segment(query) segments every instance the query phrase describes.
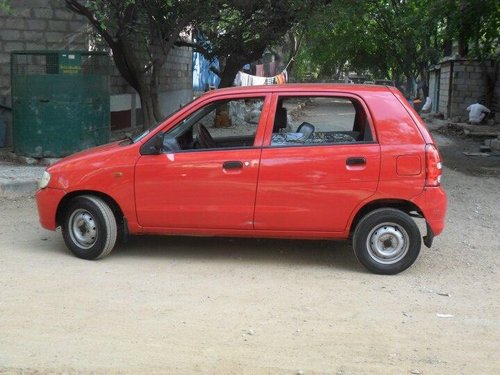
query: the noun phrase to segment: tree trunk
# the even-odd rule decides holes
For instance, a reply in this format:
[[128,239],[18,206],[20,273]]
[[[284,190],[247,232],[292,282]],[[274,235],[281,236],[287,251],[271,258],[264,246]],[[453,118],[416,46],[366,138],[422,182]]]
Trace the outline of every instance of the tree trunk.
[[139,95],[143,114],[142,119],[142,128],[145,129],[151,126],[160,120],[162,116],[159,103],[158,84],[159,81],[157,72],[161,70],[161,64],[151,66],[151,73],[147,74],[140,72],[133,55],[127,52],[127,46],[121,43],[114,46],[113,51],[113,57],[115,65],[122,76]]
[[143,119],[142,128],[146,129],[161,120],[163,116],[162,116],[160,108],[158,90],[158,82],[155,71],[153,67],[153,72],[150,77],[145,77],[139,80],[142,83],[138,86],[137,91],[140,98],[143,115]]
[[152,95],[148,94],[148,90],[141,92],[142,90],[138,92],[140,99],[142,111],[142,116],[143,120],[142,127],[144,129],[148,128],[156,122],[154,111],[154,105]]
[[237,62],[231,61],[231,58],[229,57],[226,62],[226,64],[223,71],[222,71],[220,76],[221,80],[220,85],[219,83],[219,88],[231,87],[238,72],[242,66],[243,65]]
[[151,96],[153,107],[153,112],[155,121],[153,122],[155,123],[159,121],[164,117],[161,111],[159,95],[160,84],[159,73],[163,64],[159,65],[161,66],[153,65],[152,69],[152,73],[150,83],[149,91]]
[[287,63],[286,61],[285,63],[284,61],[285,67],[288,62],[288,66],[287,71],[289,77],[294,74],[293,73],[293,68],[295,64],[295,58],[298,53],[304,36],[304,32],[301,32],[300,35],[296,35],[292,30],[289,34],[289,38],[291,39],[291,48]]
[[428,72],[425,68],[420,70],[420,75],[422,82],[422,86],[421,86],[424,98],[421,98],[425,100],[429,95],[429,88],[428,84],[429,78],[428,76]]

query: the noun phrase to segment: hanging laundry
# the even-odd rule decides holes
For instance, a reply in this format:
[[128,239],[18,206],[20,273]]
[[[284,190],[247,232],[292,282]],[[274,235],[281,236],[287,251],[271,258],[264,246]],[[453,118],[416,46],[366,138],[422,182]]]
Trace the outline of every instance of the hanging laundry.
[[283,72],[275,76],[276,82],[278,84],[284,84],[288,81],[288,77],[286,69],[282,71]]
[[265,85],[280,84],[284,84],[288,81],[288,77],[286,69],[281,73],[272,77],[262,77],[256,76],[241,72],[238,72],[233,83],[236,86],[248,86]]
[[257,76],[263,77],[265,76],[264,73],[264,66],[263,64],[259,64],[255,66],[255,72]]

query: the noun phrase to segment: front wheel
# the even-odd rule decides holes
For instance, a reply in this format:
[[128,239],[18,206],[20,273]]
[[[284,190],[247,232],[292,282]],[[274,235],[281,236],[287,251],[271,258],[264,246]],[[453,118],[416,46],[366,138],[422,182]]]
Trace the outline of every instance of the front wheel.
[[372,272],[380,274],[396,274],[403,271],[412,265],[418,257],[421,246],[421,238],[419,229],[414,220],[407,214],[399,210],[390,208],[376,209],[362,218],[356,227],[353,238],[353,242],[354,252],[359,262]]
[[63,237],[66,245],[76,257],[90,260],[102,258],[111,252],[116,242],[117,236],[117,226],[115,217],[110,207],[100,198],[90,195],[82,195],[72,200],[69,204],[65,213],[62,228]]

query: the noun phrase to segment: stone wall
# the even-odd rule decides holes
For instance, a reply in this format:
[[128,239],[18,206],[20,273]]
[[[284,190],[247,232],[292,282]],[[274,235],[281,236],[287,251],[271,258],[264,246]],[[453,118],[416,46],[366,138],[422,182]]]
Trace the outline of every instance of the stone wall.
[[[10,78],[10,52],[18,50],[88,50],[91,28],[86,19],[66,9],[62,0],[10,0],[11,13],[0,12],[0,115],[7,124],[7,143],[11,145],[11,118],[9,108],[11,107]],[[170,54],[160,80],[161,103],[163,114],[167,115],[192,99],[192,50],[188,48],[175,48]],[[125,82],[115,68],[111,77],[111,107],[112,127],[114,117],[119,122],[118,127],[140,126],[140,101],[134,90]],[[119,116],[113,115],[120,112]]]
[[440,111],[440,103],[439,99],[440,99],[439,93],[440,87],[440,69],[434,68],[429,71],[429,95],[432,104],[431,109],[432,112],[437,113]]
[[450,65],[445,64],[441,66],[439,77],[440,81],[439,88],[440,88],[439,93],[439,112],[444,113],[448,117],[449,94],[450,79],[451,75]]
[[17,50],[86,50],[88,45],[87,40],[88,24],[83,18],[67,10],[63,1],[57,0],[10,0],[11,12],[7,14],[0,12],[0,104],[10,105],[10,52]]
[[[475,60],[457,59],[444,61],[432,71],[431,78],[435,77],[440,82],[431,82],[429,85],[435,88],[439,87],[438,98],[438,106],[433,107],[433,112],[440,112],[447,118],[457,121],[466,121],[468,117],[467,107],[478,100],[485,100],[486,94],[486,75],[494,73],[495,65],[491,62],[480,62]],[[496,112],[500,112],[500,78],[496,83],[494,98],[490,109]]]
[[[164,66],[162,74],[160,77],[160,104],[162,113],[165,117],[193,99],[192,79],[192,48],[181,47],[171,50]],[[111,78],[111,104],[112,118],[111,116],[112,129],[120,129],[142,125],[141,118],[141,107],[139,95],[123,80],[116,69]]]
[[485,74],[483,69],[488,69],[479,65],[481,64],[476,61],[461,61],[459,60],[454,62],[453,67],[453,80],[451,84],[451,88],[452,96],[450,106],[450,112],[449,117],[458,119],[463,121],[468,118],[468,113],[466,109],[469,105],[479,100],[485,100]]
[[160,104],[164,115],[168,115],[192,100],[193,96],[192,55],[192,48],[181,47],[171,50],[164,68],[164,73],[161,77],[160,82],[161,87]]

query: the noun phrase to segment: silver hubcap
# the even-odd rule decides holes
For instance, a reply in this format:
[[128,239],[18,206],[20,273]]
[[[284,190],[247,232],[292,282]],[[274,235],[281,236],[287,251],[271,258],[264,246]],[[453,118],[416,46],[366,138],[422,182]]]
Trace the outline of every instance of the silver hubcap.
[[97,239],[97,231],[93,216],[87,211],[82,209],[79,209],[73,212],[69,220],[69,228],[70,234],[72,241],[82,248],[87,249],[91,248],[95,243]]
[[409,246],[409,238],[407,232],[400,226],[394,223],[387,222],[379,225],[371,230],[367,238],[367,247],[369,255],[378,263],[387,264],[393,264],[399,261],[407,254]]

